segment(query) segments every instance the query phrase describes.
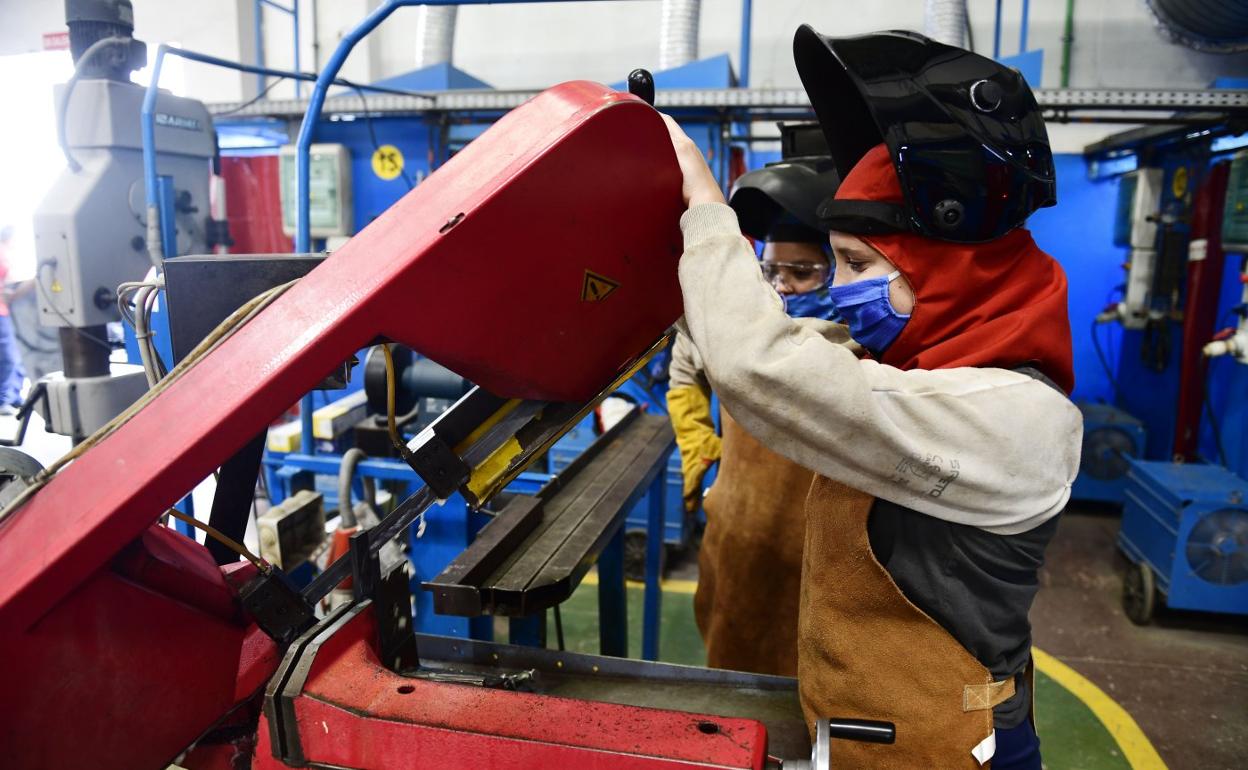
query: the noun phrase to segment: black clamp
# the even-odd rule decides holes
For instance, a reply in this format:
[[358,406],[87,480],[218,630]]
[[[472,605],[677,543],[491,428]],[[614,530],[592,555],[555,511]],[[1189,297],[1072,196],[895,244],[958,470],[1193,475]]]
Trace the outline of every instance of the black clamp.
[[239,594],[240,603],[264,632],[280,644],[287,645],[316,622],[314,605],[303,596],[300,591],[281,570],[271,569],[259,574],[244,585]]
[[471,469],[465,461],[457,455],[449,444],[431,426],[419,434],[413,441],[413,445],[399,447],[401,456],[435,494],[438,499],[446,499],[468,480],[471,474]]

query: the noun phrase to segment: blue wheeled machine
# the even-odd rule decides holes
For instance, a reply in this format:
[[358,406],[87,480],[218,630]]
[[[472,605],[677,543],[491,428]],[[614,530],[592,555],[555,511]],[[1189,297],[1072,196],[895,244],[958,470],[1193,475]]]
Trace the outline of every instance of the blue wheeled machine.
[[1124,411],[1108,404],[1090,403],[1078,403],[1084,422],[1084,434],[1080,470],[1072,489],[1072,500],[1122,504],[1131,459],[1142,457],[1146,446],[1145,428],[1142,422]]
[[1128,618],[1141,625],[1150,622],[1159,600],[1172,608],[1248,615],[1248,481],[1218,465],[1180,464],[1131,460],[1128,475],[1119,545],[1132,563],[1124,582],[1123,605]]

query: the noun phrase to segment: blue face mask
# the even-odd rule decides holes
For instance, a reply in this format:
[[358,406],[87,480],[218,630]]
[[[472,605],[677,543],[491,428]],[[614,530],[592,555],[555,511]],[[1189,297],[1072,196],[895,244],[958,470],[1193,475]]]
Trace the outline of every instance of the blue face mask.
[[827,290],[831,302],[843,321],[847,323],[851,337],[877,357],[895,340],[911,316],[898,313],[893,307],[889,295],[889,284],[901,274],[894,270],[890,275],[872,278],[841,286],[829,286]]
[[816,318],[833,321],[839,320],[836,307],[832,300],[827,286],[823,286],[813,291],[794,294],[781,295],[784,302],[786,314],[793,318]]

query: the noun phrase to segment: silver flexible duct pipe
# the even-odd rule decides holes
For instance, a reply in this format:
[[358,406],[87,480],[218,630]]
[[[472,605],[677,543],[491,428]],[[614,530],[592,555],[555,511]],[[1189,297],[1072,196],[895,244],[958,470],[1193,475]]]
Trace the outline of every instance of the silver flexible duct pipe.
[[1147,4],[1154,16],[1161,31],[1172,41],[1200,51],[1212,53],[1236,53],[1248,50],[1248,4],[1240,0],[1147,0]]
[[965,47],[965,33],[967,12],[966,0],[925,0],[924,25],[924,35],[939,42],[958,47]]
[[663,0],[661,7],[660,36],[660,48],[658,66],[660,71],[682,66],[698,59],[698,39],[700,15],[700,0]]
[[420,6],[416,31],[417,43],[415,67],[418,69],[437,64],[452,62],[453,46],[458,6]]

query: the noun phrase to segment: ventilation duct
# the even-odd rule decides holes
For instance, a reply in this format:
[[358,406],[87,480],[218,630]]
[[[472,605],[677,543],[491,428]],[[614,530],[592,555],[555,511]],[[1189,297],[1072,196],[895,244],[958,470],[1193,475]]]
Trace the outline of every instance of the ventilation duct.
[[1248,0],[1146,0],[1160,30],[1171,41],[1194,49],[1211,53],[1231,53],[1248,51]]
[[684,65],[697,60],[698,56],[698,38],[700,14],[700,0],[663,0],[661,8],[659,69],[661,71]]
[[924,32],[926,36],[941,43],[958,47],[965,47],[965,32],[967,21],[966,0],[925,0],[924,25]]
[[415,67],[419,69],[437,64],[452,62],[453,44],[458,6],[420,6],[416,29],[417,45]]

